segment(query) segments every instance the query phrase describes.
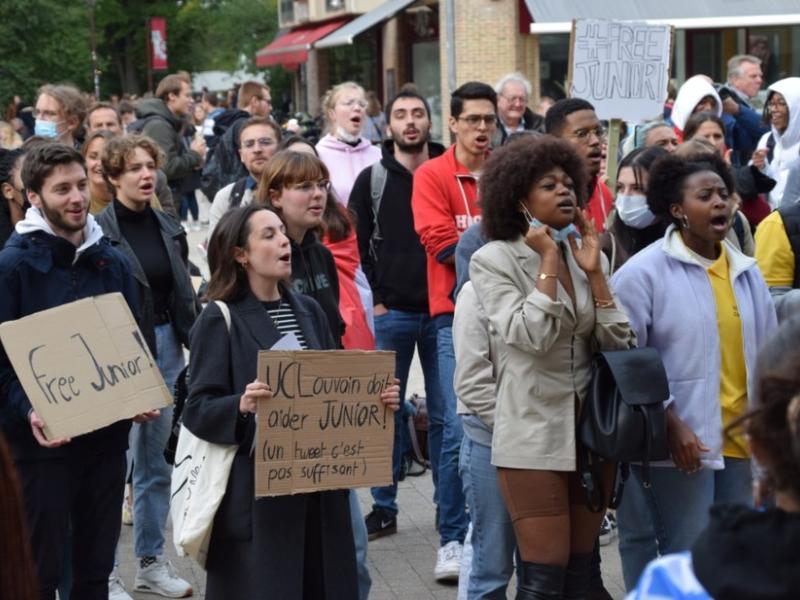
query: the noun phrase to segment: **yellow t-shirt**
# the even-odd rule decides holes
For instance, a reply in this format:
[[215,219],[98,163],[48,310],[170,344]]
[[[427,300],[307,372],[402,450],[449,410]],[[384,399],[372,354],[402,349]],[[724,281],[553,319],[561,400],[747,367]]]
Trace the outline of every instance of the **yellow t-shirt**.
[[[707,270],[715,298],[720,346],[720,402],[723,430],[732,422],[743,414],[747,408],[747,378],[741,319],[733,290],[727,254],[723,244],[719,257]],[[735,458],[749,458],[749,453],[743,435],[727,435],[723,433],[723,456]]]
[[755,258],[768,286],[793,286],[795,263],[796,258],[792,250],[780,212],[774,211],[759,224],[755,234]]

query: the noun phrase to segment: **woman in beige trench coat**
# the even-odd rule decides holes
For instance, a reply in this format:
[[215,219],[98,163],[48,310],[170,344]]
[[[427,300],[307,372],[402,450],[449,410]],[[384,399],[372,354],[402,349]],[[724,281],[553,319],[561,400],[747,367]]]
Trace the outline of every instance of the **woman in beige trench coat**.
[[[472,281],[498,343],[497,372],[497,402],[491,462],[497,467],[499,485],[513,522],[522,564],[517,599],[560,598],[584,598],[588,587],[591,553],[603,514],[590,512],[576,473],[576,424],[581,402],[589,388],[592,350],[628,349],[634,339],[625,314],[618,308],[605,280],[609,265],[601,252],[596,232],[578,208],[586,200],[587,180],[584,163],[568,143],[547,136],[536,140],[523,139],[495,151],[486,165],[480,181],[484,232],[491,241],[472,256],[470,271]],[[608,465],[605,475],[609,483],[613,465]],[[576,226],[584,233],[581,239]]]

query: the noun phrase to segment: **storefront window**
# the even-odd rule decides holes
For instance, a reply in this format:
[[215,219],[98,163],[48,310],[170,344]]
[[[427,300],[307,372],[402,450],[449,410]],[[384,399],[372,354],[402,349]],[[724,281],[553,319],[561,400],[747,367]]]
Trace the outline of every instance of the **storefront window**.
[[379,77],[378,67],[380,60],[379,30],[374,29],[357,37],[352,45],[339,46],[329,49],[329,79],[331,86],[346,81],[354,81],[362,86],[366,90],[376,91],[380,97],[381,84]]
[[789,26],[752,28],[747,29],[747,45],[746,52],[760,58],[766,86],[780,79],[788,77],[797,73],[800,66],[800,25]]
[[539,36],[540,68],[540,96],[548,96],[556,100],[566,97],[566,81],[568,73],[570,34],[543,34]]

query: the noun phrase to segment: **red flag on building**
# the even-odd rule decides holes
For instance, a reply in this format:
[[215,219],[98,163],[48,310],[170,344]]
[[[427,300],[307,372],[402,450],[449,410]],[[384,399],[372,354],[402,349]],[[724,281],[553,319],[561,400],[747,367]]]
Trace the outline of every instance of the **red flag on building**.
[[149,21],[150,34],[149,39],[150,63],[150,69],[154,71],[168,70],[166,19],[162,17],[152,17]]

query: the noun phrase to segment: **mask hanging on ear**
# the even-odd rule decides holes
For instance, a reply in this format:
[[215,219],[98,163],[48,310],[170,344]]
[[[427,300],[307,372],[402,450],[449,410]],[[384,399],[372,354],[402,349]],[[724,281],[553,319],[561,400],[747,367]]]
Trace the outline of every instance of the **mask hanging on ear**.
[[[576,239],[580,239],[581,236],[578,230],[572,222],[569,225],[561,229],[556,229],[552,227],[548,226],[552,238],[557,242],[566,242],[569,235],[573,235]],[[521,203],[520,204],[525,217],[528,221],[531,228],[538,228],[546,225],[534,217],[533,217],[525,205]]]

